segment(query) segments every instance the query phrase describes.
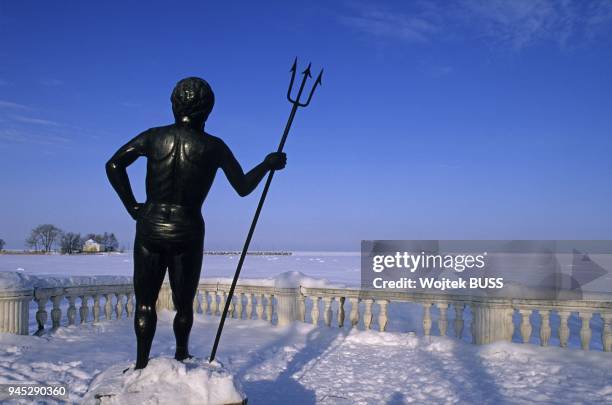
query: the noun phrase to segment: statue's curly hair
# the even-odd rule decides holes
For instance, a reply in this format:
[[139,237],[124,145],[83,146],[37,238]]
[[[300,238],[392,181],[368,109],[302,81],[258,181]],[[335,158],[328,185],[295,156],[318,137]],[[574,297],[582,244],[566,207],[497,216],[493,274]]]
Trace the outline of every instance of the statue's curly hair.
[[172,107],[175,118],[178,120],[184,117],[192,118],[198,115],[203,115],[204,120],[206,120],[214,105],[214,94],[209,84],[203,79],[196,77],[189,77],[179,81],[176,85],[171,96]]

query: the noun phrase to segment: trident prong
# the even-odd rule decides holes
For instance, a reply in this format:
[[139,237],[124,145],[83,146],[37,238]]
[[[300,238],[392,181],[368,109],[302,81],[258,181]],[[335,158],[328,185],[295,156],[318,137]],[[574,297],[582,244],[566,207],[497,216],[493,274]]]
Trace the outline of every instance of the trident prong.
[[287,93],[287,98],[290,102],[294,103],[294,102],[291,98],[290,94],[293,87],[296,72],[297,68],[297,57],[296,57],[290,70],[292,73]]
[[306,69],[302,72],[303,78],[298,91],[296,98],[294,99],[291,98],[291,92],[293,88],[295,77],[297,70],[297,59],[296,57],[290,71],[292,73],[287,94],[287,100],[296,106],[305,107],[309,104],[311,100],[315,90],[318,85],[322,85],[322,78],[323,68],[317,78],[309,94],[305,103],[300,103],[301,96],[308,78],[312,78],[311,69],[311,63],[309,63]]
[[318,85],[322,85],[322,78],[323,70],[322,68],[311,90],[306,102],[302,104],[303,103],[298,103],[299,106],[304,107],[308,106],[311,100],[315,90],[316,89]]

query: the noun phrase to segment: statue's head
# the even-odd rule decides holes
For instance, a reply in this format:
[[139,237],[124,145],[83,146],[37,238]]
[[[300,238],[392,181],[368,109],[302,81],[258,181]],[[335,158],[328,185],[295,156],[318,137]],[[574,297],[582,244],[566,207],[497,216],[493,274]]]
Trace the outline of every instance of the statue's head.
[[201,126],[207,119],[214,105],[214,94],[210,86],[205,80],[195,77],[189,77],[179,81],[176,85],[171,96],[172,107],[174,116],[177,123],[182,122]]

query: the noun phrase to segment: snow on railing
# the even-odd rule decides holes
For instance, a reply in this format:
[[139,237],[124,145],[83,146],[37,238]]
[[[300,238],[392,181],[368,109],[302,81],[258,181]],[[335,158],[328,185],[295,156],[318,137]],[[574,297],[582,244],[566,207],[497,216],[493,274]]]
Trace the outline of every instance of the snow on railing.
[[[567,347],[570,336],[570,319],[579,319],[579,341],[582,348],[587,351],[595,344],[591,322],[595,314],[599,318],[601,347],[605,351],[612,351],[612,299],[548,299],[526,298],[514,299],[486,296],[453,295],[427,292],[392,292],[381,290],[364,290],[331,285],[293,273],[285,273],[284,277],[262,280],[244,280],[237,286],[230,307],[229,317],[237,319],[256,319],[282,326],[296,321],[331,327],[387,330],[389,322],[394,317],[400,320],[408,305],[421,307],[419,331],[425,336],[433,334],[433,325],[440,336],[454,335],[458,339],[470,338],[474,344],[485,344],[500,341],[511,341],[516,332],[519,341],[537,343],[547,347],[554,333],[560,347]],[[5,283],[0,290],[0,332],[27,334],[32,331],[40,335],[47,330],[78,323],[95,322],[133,316],[135,306],[132,282],[105,283],[97,278],[94,283],[79,282],[75,285],[48,285],[38,286],[34,283]],[[225,304],[230,286],[229,279],[201,279],[194,304],[194,313],[219,316]],[[170,286],[165,282],[158,297],[157,308],[173,310]],[[29,325],[30,305],[35,312],[36,325]],[[471,324],[466,332],[466,321]]]
[[[432,309],[436,307],[438,315],[436,322],[440,337],[448,334],[449,312],[453,317],[453,333],[456,338],[464,339],[464,327],[466,318],[471,320],[470,330],[473,344],[485,344],[497,341],[512,341],[517,322],[521,341],[528,344],[530,340],[538,340],[540,345],[548,346],[551,336],[551,313],[560,319],[555,328],[558,332],[559,347],[567,347],[570,330],[568,322],[570,316],[576,312],[581,322],[579,335],[581,347],[585,350],[589,350],[592,340],[592,330],[590,322],[594,314],[600,315],[602,321],[601,334],[602,347],[604,351],[612,351],[612,301],[582,299],[578,300],[524,299],[515,299],[480,296],[437,294],[422,292],[393,292],[377,290],[311,288],[301,287],[297,299],[299,309],[297,320],[304,322],[308,320],[306,316],[306,308],[310,309],[309,319],[311,323],[317,326],[322,309],[324,325],[330,326],[334,313],[338,328],[344,326],[345,313],[349,312],[350,327],[355,327],[360,324],[366,329],[372,329],[376,322],[378,330],[385,331],[389,320],[388,308],[391,303],[412,303],[422,306],[422,332],[425,337],[431,334],[433,321]],[[539,335],[532,339],[532,332],[539,328]],[[378,307],[377,316],[374,316],[374,305]],[[351,309],[347,310],[347,301]],[[331,311],[335,303],[335,311]],[[515,322],[516,314],[519,319]]]

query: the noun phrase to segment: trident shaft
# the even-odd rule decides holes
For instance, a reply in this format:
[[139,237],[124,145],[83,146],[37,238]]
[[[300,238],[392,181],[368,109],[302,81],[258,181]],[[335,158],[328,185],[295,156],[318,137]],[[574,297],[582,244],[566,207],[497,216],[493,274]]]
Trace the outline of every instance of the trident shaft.
[[[253,219],[238,262],[237,267],[224,307],[209,360],[210,363],[214,360],[224,325],[234,292],[245,258],[265,200],[274,175],[275,171],[271,170],[268,176]],[[312,78],[311,71],[311,64],[302,72],[303,78],[295,99],[292,99],[291,94],[294,83],[297,70],[297,57],[291,67],[291,77],[289,87],[287,93],[287,99],[293,105],[281,139],[278,147],[277,152],[282,152],[292,124],[296,113],[299,107],[304,107],[308,106],[317,87],[321,83],[323,69],[319,74],[305,102],[300,102],[305,85],[308,78]]]

